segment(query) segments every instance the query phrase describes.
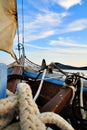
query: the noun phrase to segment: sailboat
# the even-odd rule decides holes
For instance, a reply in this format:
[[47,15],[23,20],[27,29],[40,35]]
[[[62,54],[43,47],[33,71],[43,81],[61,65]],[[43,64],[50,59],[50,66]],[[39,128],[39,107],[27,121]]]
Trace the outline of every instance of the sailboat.
[[[7,74],[5,71],[2,71],[1,79],[3,80],[4,78],[4,88],[3,85],[3,81],[1,85],[2,85],[1,90],[4,95],[3,94],[0,101],[0,105],[4,103],[5,107],[1,106],[0,113],[0,129],[6,130],[6,127],[8,130],[13,129],[21,130],[20,129],[26,130],[30,129],[35,130],[42,130],[49,129],[49,127],[55,130],[61,130],[59,129],[66,130],[84,130],[82,129],[87,130],[87,91],[86,87],[84,87],[82,79],[87,80],[87,78],[83,76],[79,73],[74,73],[66,72],[58,67],[55,63],[50,63],[52,64],[47,65],[45,59],[42,60],[41,66],[36,64],[32,62],[25,56],[24,49],[24,45],[22,45],[22,54],[20,57],[20,43],[18,42],[19,57],[18,60],[12,48],[14,38],[16,33],[16,29],[18,29],[18,25],[17,2],[16,0],[0,0],[0,50],[10,53],[15,60],[15,62],[8,65],[7,67]],[[53,119],[49,119],[49,121],[45,123],[46,127],[47,128],[42,127],[38,128],[39,124],[39,122],[36,124],[37,128],[33,127],[34,123],[32,124],[30,121],[31,119],[33,123],[33,118],[34,115],[35,114],[35,120],[34,118],[35,123],[36,121],[38,117],[40,121],[42,118],[42,116],[37,116],[37,118],[35,113],[33,114],[20,112],[24,116],[20,116],[19,112],[22,108],[27,111],[27,108],[28,112],[31,110],[30,105],[32,106],[30,102],[29,101],[31,101],[31,97],[29,93],[28,94],[28,89],[25,84],[29,85],[30,89],[31,89],[33,98],[33,102],[34,104],[32,110],[36,106],[37,106],[35,109],[37,113],[45,113],[44,118],[48,119],[48,117]],[[26,88],[26,91],[25,96],[27,93],[27,98],[26,96],[23,100],[28,100],[30,106],[26,107],[25,107],[23,103],[19,109],[15,109],[20,101],[19,97],[23,98],[23,93]],[[16,91],[17,91],[17,87],[21,83],[24,89],[22,92],[22,94],[17,97]],[[9,102],[9,100],[12,100],[14,105],[12,106]],[[25,121],[25,125],[22,126],[23,122],[23,118]],[[1,70],[5,70],[6,70],[6,68],[4,69],[3,64]],[[6,105],[11,105],[6,109],[5,110]],[[13,124],[17,124],[15,129]],[[18,92],[20,93],[22,89],[22,87]],[[29,120],[30,115],[33,117]],[[4,72],[5,75],[3,79],[3,73]],[[55,121],[53,121],[54,117],[55,115]],[[48,115],[45,115],[47,111]],[[10,114],[11,118],[8,118]],[[5,100],[6,102],[7,100],[6,104],[5,106]],[[10,125],[12,124],[12,125],[11,129]],[[33,125],[31,129],[31,124]],[[19,102],[16,101],[19,99]],[[28,115],[29,117],[25,118]],[[22,122],[19,124],[16,123]],[[28,120],[29,122],[27,122],[27,118]],[[42,121],[40,122],[44,122],[46,121]],[[11,97],[10,99],[9,94]],[[6,83],[7,80],[7,85]],[[4,90],[2,89],[5,88]],[[6,91],[8,90],[9,92]],[[37,114],[40,115],[42,114]]]

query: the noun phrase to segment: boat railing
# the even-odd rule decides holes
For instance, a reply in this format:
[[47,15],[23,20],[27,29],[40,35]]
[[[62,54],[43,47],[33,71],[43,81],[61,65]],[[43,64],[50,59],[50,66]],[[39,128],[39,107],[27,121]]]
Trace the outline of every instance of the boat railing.
[[34,63],[33,62],[26,58],[25,62],[25,66],[28,66],[26,67],[37,71],[39,71],[41,68],[41,66]]

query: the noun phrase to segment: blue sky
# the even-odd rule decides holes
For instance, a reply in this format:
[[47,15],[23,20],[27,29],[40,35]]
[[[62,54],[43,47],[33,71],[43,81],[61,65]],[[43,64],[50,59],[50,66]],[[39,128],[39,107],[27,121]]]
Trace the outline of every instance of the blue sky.
[[[24,41],[25,53],[27,57],[28,58],[32,61],[38,64],[41,64],[42,59],[44,58],[48,64],[51,62],[58,62],[70,65],[77,66],[87,66],[87,59],[86,61],[87,53],[87,1],[85,0],[24,0]],[[21,12],[22,14],[22,7],[21,0],[18,0],[18,9],[19,23],[20,39],[20,43],[22,43],[22,24],[21,26],[22,20],[21,22],[22,17]],[[2,59],[2,52],[0,52],[1,62],[5,62],[8,64],[9,63],[13,61],[13,58],[8,54],[4,53]],[[17,47],[17,35],[14,40],[14,51],[17,55],[18,57],[18,53],[16,49]],[[5,61],[6,60],[3,61],[3,59],[8,59]]]

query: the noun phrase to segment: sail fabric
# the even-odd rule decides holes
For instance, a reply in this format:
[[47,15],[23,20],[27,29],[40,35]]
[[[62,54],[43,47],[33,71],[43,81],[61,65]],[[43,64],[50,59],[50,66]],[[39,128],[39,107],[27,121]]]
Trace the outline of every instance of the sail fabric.
[[16,0],[0,0],[0,50],[10,53],[16,60],[16,56],[13,50],[13,41],[16,33],[17,23],[17,11],[16,4]]

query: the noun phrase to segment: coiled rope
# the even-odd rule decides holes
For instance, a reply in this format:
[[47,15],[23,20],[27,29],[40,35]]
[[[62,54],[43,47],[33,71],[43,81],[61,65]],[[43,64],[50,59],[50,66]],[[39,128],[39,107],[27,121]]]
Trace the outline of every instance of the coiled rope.
[[[25,83],[19,83],[17,86],[17,93],[12,95],[12,94],[5,99],[0,100],[0,106],[2,103],[2,106],[0,108],[0,129],[7,130],[14,130],[14,126],[16,130],[46,130],[46,125],[44,124],[54,124],[56,125],[63,130],[74,130],[70,124],[57,114],[53,113],[54,112],[50,112],[40,113],[40,112],[37,105],[33,99],[32,93],[31,89],[29,85]],[[17,110],[15,109],[19,109],[19,121],[18,125],[16,122],[16,126],[13,124],[11,124],[12,119],[14,116],[14,112]],[[10,115],[12,115],[12,118],[10,118]],[[8,126],[10,122],[10,124],[12,125]]]

